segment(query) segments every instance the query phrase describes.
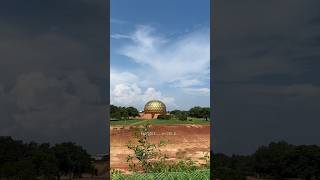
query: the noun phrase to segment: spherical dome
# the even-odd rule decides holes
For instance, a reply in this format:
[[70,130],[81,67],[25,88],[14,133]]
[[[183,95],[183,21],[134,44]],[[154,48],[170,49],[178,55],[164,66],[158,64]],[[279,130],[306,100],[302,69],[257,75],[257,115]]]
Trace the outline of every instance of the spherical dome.
[[158,100],[152,100],[148,102],[147,102],[144,108],[144,113],[160,114],[165,115],[166,113],[166,107],[164,103]]

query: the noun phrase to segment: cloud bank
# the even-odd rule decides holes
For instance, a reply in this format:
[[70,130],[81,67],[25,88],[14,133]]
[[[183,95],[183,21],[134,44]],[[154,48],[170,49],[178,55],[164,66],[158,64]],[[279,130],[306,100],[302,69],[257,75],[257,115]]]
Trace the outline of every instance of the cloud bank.
[[139,97],[144,100],[154,98],[158,98],[169,103],[169,106],[174,107],[180,106],[175,103],[176,98],[171,96],[165,96],[162,91],[154,87],[161,87],[159,89],[172,88],[181,93],[192,94],[198,94],[207,98],[207,104],[209,104],[209,96],[210,56],[210,50],[209,29],[205,28],[184,34],[184,35],[173,39],[157,32],[153,27],[145,25],[139,25],[133,33],[129,34],[114,34],[110,36],[117,40],[125,41],[121,47],[117,51],[117,53],[128,59],[136,65],[125,71],[117,70],[111,65],[111,98],[111,103],[122,104],[126,102],[131,105],[142,106],[136,103],[139,100],[133,101],[134,96]]

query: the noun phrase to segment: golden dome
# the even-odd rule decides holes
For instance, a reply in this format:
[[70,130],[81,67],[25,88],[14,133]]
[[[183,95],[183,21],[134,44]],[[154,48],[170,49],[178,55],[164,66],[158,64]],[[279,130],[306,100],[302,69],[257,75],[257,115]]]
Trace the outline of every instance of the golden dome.
[[165,115],[166,113],[166,107],[164,103],[158,100],[152,100],[148,102],[147,102],[144,108],[144,113],[161,114]]

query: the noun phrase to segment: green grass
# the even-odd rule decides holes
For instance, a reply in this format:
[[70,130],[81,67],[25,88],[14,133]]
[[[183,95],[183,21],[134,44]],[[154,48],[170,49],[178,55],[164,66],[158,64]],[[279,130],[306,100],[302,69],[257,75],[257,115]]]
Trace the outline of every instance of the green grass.
[[206,169],[208,170],[201,170],[186,172],[174,172],[154,173],[135,173],[130,175],[118,174],[112,174],[111,177],[112,180],[159,180],[209,180],[210,178],[210,170]]
[[184,124],[195,124],[204,125],[208,125],[210,124],[210,120],[206,121],[205,119],[197,118],[188,118],[188,120],[184,121],[182,121],[174,118],[172,119],[161,119],[143,120],[139,119],[121,120],[116,120],[112,119],[110,122],[110,125],[143,125],[148,123],[152,125],[167,125]]

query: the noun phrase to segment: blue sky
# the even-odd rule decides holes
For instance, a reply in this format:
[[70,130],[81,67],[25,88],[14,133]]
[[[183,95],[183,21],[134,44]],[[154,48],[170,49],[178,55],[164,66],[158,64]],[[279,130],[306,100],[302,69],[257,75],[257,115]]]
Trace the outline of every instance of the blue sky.
[[110,84],[111,102],[112,104],[124,106],[135,106],[141,111],[145,102],[152,99],[159,99],[163,101],[167,104],[169,110],[176,109],[188,109],[196,105],[203,106],[209,106],[210,102],[209,94],[210,68],[210,35],[209,31],[210,17],[210,11],[209,0],[203,0],[199,1],[193,0],[166,0],[162,1],[156,0],[111,0],[111,18],[110,22],[111,26],[111,80]]

